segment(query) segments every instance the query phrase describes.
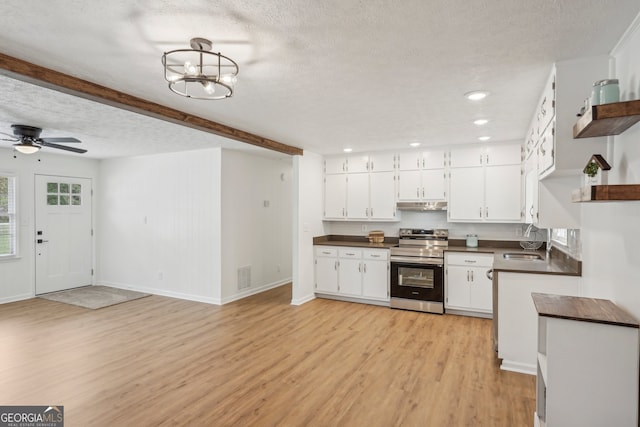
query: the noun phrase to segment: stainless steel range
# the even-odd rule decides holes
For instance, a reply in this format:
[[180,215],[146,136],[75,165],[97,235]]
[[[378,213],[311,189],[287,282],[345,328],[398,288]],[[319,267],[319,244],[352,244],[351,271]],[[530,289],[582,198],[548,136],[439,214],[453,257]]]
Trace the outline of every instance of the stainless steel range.
[[391,296],[390,307],[395,308],[442,314],[444,310],[444,276],[443,272],[444,256],[444,251],[448,246],[448,229],[413,229],[401,228],[399,232],[399,246],[391,248]]

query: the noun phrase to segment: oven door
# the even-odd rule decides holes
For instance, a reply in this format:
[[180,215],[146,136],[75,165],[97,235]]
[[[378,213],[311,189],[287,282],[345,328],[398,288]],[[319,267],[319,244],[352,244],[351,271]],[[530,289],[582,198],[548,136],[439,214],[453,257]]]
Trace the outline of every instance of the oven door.
[[427,264],[404,262],[395,262],[391,261],[391,297],[425,301],[444,302],[444,291],[443,268],[442,264]]

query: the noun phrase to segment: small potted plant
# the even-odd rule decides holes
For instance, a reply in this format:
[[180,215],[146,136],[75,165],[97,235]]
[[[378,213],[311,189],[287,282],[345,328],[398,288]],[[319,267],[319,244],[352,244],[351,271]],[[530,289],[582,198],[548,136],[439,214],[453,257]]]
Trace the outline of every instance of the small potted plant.
[[611,167],[606,161],[601,154],[594,154],[584,168],[583,172],[585,175],[585,186],[598,185],[606,185],[608,180],[607,178],[607,174]]

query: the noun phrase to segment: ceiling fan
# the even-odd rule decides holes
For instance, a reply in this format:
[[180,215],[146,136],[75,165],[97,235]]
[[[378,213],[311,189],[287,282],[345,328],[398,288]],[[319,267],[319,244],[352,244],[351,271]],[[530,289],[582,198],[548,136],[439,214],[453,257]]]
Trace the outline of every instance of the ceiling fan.
[[40,138],[41,128],[25,125],[13,124],[12,126],[14,136],[0,131],[0,134],[12,137],[12,139],[0,138],[0,140],[7,141],[16,142],[13,146],[16,150],[24,154],[31,154],[38,151],[43,147],[59,149],[76,153],[86,153],[87,150],[58,144],[60,143],[82,143],[78,139],[70,137],[46,138]]

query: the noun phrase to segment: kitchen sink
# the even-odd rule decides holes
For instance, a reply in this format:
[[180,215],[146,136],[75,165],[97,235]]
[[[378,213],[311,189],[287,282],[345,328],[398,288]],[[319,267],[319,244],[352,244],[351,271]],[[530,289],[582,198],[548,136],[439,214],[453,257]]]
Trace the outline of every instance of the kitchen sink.
[[543,260],[543,258],[540,254],[536,253],[518,252],[514,253],[504,253],[503,256],[505,259],[512,260],[531,260],[529,261],[538,260]]

